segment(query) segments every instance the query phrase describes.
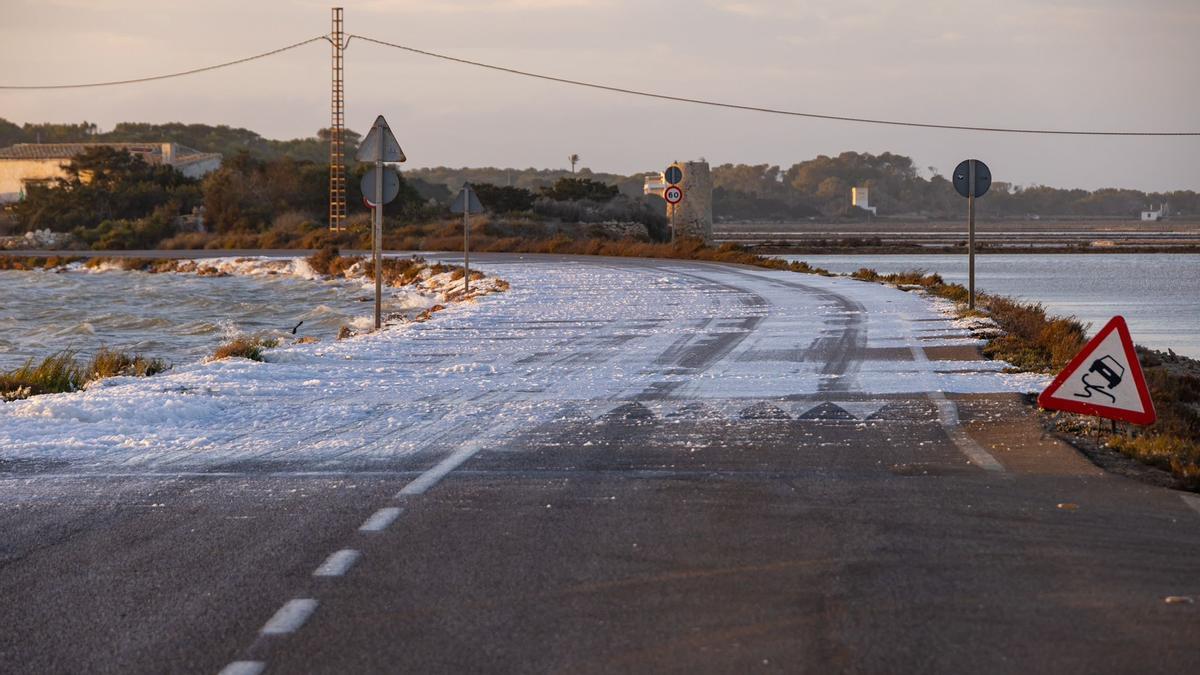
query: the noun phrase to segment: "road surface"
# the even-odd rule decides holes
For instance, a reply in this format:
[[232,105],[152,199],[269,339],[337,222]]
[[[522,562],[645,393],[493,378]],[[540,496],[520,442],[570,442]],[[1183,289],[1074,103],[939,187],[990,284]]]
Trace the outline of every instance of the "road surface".
[[150,380],[0,407],[0,673],[666,672],[1199,672],[1200,562],[1200,500],[1104,473],[1040,430],[1020,392],[1038,383],[978,359],[970,338],[915,295],[854,281],[699,263],[527,256],[480,256],[476,263],[514,283],[510,293],[378,336],[277,350],[268,364],[202,364]]

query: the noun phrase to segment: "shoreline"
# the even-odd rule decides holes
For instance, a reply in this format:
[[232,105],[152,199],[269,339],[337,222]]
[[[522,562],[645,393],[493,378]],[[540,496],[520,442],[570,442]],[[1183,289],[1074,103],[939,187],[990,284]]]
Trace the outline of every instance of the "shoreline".
[[[11,258],[0,256],[0,271],[38,272],[58,274],[105,274],[111,272],[183,275],[202,277],[284,277],[315,283],[341,283],[373,290],[363,258],[339,256],[336,251],[324,251],[309,257],[224,257],[198,260],[100,256],[85,259],[68,257],[24,258],[31,264],[14,267]],[[508,291],[508,281],[473,270],[470,275],[470,291],[465,290],[466,275],[461,267],[415,257],[390,259],[385,262],[385,295],[396,305],[386,311],[380,331],[359,328],[357,320],[342,325],[334,341],[385,331],[396,327],[430,320],[435,313],[488,295]],[[74,358],[81,352],[72,344],[42,356],[30,356],[23,365],[0,372],[0,401],[9,402],[49,394],[82,392],[92,385],[114,376],[131,375],[122,368],[108,368],[99,376],[79,377],[84,370]],[[233,356],[246,355],[226,348],[240,341],[260,348],[250,360],[270,361],[261,357],[262,350],[321,342],[321,338],[310,336],[292,337],[277,331],[248,331],[214,341],[212,354],[170,365],[156,357],[130,351],[114,350],[101,343],[96,352],[137,364],[143,361],[159,364],[157,368],[141,369],[137,376],[151,376],[179,366],[201,365]]]

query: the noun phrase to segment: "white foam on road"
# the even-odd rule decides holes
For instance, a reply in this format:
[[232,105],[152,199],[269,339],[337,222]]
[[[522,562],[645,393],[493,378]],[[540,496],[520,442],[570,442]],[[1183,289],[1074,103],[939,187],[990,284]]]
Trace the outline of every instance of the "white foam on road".
[[[61,461],[72,474],[103,473],[239,471],[245,461],[255,470],[339,471],[348,466],[370,470],[394,468],[397,460],[432,450],[440,463],[410,488],[423,491],[478,450],[469,444],[504,424],[526,429],[559,416],[566,401],[613,407],[656,386],[669,388],[672,398],[772,400],[814,396],[829,390],[856,395],[1035,391],[1047,382],[1045,377],[998,372],[1003,363],[934,361],[928,365],[884,359],[850,363],[844,372],[826,373],[825,363],[809,350],[837,337],[843,325],[858,324],[868,349],[911,345],[919,332],[924,347],[972,340],[923,297],[875,284],[783,272],[660,261],[629,261],[618,265],[599,260],[487,263],[488,272],[511,281],[513,290],[439,312],[433,320],[343,341],[283,347],[268,352],[268,364],[242,360],[186,365],[150,379],[112,378],[83,392],[45,396],[0,405],[0,459]],[[711,344],[729,346],[699,368],[673,359]],[[831,292],[856,305],[854,310],[830,299]]]

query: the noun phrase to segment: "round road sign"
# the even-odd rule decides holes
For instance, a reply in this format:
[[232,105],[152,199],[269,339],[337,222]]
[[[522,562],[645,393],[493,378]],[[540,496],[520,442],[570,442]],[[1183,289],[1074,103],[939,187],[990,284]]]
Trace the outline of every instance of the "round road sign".
[[682,201],[683,197],[683,193],[682,189],[675,185],[670,185],[664,192],[664,197],[665,201],[673,205]]
[[667,183],[671,185],[678,185],[682,180],[683,174],[681,168],[677,165],[673,164],[666,169],[663,175]]
[[971,192],[968,186],[969,180],[970,163],[973,161],[975,165],[975,176],[974,197],[981,197],[989,190],[992,180],[990,171],[986,164],[978,160],[963,160],[956,168],[952,176],[954,188],[962,197],[969,197]]
[[[385,167],[383,171],[383,204],[390,203],[398,196],[400,185],[399,176],[389,168]],[[376,169],[372,168],[362,178],[360,187],[365,200],[373,206],[381,203],[376,194]]]

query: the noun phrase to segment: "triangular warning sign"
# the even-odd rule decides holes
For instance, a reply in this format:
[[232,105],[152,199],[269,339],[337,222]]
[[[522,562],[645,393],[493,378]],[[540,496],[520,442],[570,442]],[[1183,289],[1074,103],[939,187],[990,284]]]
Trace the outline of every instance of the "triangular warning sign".
[[405,162],[406,158],[396,138],[381,114],[376,120],[366,137],[361,143],[356,153],[356,159],[361,162],[381,161],[386,162]]
[[1124,317],[1116,316],[1095,336],[1040,395],[1037,402],[1041,407],[1147,425],[1155,423],[1156,414]]

